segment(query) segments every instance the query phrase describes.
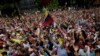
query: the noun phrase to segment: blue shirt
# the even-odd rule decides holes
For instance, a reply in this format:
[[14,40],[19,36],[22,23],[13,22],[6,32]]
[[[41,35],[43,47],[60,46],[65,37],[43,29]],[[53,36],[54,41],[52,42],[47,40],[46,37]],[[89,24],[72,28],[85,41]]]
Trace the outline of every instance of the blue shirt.
[[95,52],[93,50],[91,53],[90,51],[90,56],[95,56]]
[[57,43],[53,42],[53,43],[57,48],[57,56],[68,56],[67,53],[66,49],[60,47]]
[[79,52],[80,56],[86,56],[86,52],[85,54],[84,49],[80,49]]

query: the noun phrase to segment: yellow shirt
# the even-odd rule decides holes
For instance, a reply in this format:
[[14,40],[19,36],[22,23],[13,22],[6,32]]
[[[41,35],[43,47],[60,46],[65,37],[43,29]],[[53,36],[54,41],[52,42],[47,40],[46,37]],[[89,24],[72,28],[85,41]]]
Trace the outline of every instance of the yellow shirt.
[[24,40],[16,39],[10,39],[15,43],[19,43],[19,44]]
[[0,54],[4,52],[6,51],[4,49],[0,49]]
[[62,38],[58,38],[59,45],[63,44],[62,43]]

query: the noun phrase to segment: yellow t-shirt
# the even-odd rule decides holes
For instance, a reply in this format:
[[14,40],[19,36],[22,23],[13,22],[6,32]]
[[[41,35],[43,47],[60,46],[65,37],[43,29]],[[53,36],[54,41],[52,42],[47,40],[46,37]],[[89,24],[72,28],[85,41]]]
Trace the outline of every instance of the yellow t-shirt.
[[0,54],[4,52],[6,51],[4,49],[0,49]]
[[20,34],[18,33],[16,33],[16,36],[20,36]]
[[62,38],[58,38],[59,45],[63,44],[62,43]]
[[19,43],[19,44],[24,40],[16,39],[10,39],[15,43]]

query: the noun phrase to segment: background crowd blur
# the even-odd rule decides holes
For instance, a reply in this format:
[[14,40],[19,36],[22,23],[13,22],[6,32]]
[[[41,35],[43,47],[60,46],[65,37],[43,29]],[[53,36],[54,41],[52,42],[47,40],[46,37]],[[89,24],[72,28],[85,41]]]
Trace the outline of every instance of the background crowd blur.
[[[78,10],[72,9],[74,8],[69,8],[69,10],[63,9],[56,9],[51,11],[45,12],[50,14],[44,15],[44,13],[40,11],[30,12],[24,12],[24,14],[19,17],[21,18],[15,17],[13,17],[11,18],[7,16],[5,17],[0,17],[0,56],[97,56],[95,55],[100,56],[100,25],[97,25],[97,22],[100,23],[100,8],[82,9]],[[51,21],[52,18],[52,23]],[[43,23],[45,24],[44,26]],[[45,23],[43,22],[47,22]],[[49,22],[51,23],[48,23]]]
[[[0,0],[0,56],[100,56],[100,9],[99,4],[100,6],[100,0]],[[43,11],[42,13],[42,8],[44,8]]]

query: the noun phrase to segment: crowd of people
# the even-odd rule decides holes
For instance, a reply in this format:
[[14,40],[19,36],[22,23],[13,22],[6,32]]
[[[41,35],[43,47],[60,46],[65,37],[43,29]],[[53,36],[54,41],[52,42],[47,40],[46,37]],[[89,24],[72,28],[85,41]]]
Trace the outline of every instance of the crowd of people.
[[17,17],[9,18],[11,17],[1,17],[0,20],[0,56],[96,56],[96,55],[100,56],[99,52],[100,46],[100,34],[99,29],[96,29],[96,24],[95,20],[99,19],[100,17],[100,8],[94,8],[90,9],[86,9],[76,10],[69,9],[71,10],[63,10],[59,9],[57,10],[49,11],[49,13],[52,17],[54,21],[51,26],[45,27],[41,24],[43,23],[45,18],[44,14],[39,11],[37,11],[34,13],[29,13],[25,12],[21,17],[20,19]]

